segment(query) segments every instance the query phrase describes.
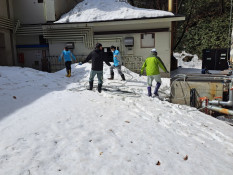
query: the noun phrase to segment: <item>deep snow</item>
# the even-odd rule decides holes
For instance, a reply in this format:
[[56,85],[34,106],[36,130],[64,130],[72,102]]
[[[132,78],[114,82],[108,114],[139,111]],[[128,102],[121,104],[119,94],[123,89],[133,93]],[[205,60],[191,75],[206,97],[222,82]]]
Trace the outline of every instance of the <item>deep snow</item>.
[[[175,53],[173,54],[176,59],[177,59],[178,63],[178,67],[186,68],[201,69],[202,69],[202,60],[199,60],[198,56],[196,54],[194,55],[187,53],[184,51],[180,53]],[[193,59],[189,62],[184,62],[183,59],[187,56],[193,57]]]
[[[105,66],[104,71],[104,88],[116,87],[132,93],[121,94],[105,91],[100,94],[94,91],[87,91],[84,87],[88,79],[91,67],[89,63],[82,66],[72,65],[72,78],[64,78],[65,70],[51,74],[26,68],[8,67],[0,67],[0,131],[1,135],[0,142],[0,175],[36,175],[46,174],[50,175],[103,174],[130,174],[134,175],[141,174],[153,175],[158,174],[171,174],[176,175],[186,174],[217,175],[221,174],[232,175],[233,149],[233,128],[223,122],[202,113],[193,108],[174,104],[154,98],[146,97],[146,77],[140,77],[124,68],[127,81],[126,83],[120,81],[119,74],[114,81],[105,80],[109,74],[109,67]],[[169,79],[164,79],[160,94],[164,91],[168,94]],[[183,160],[187,154],[189,160]],[[159,160],[160,165],[156,165]]]
[[[187,53],[184,51],[180,53],[173,53],[173,55],[177,60],[177,64],[178,68],[175,70],[171,72],[171,77],[173,77],[178,74],[201,74],[202,64],[202,60],[199,60],[198,56],[196,54],[194,55]],[[183,60],[186,56],[193,57],[193,59],[191,61],[187,62],[183,61]],[[209,71],[212,73],[218,73],[221,71]]]
[[118,0],[84,0],[84,1],[77,4],[76,7],[66,14],[64,14],[56,23],[82,22],[106,21],[113,20],[129,19],[144,18],[157,17],[170,16],[174,16],[174,13],[159,10],[155,10],[139,8],[132,6],[128,3],[126,2],[122,2]]

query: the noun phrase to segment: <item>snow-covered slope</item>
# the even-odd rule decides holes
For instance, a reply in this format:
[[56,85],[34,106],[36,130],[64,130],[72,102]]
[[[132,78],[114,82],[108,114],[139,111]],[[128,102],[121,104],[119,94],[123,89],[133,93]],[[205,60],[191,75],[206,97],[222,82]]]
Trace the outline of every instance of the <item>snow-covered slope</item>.
[[[32,69],[20,68],[0,67],[0,175],[39,175],[43,174],[50,175],[64,174],[62,175],[91,174],[105,175],[113,174],[117,175],[126,174],[145,174],[149,175],[160,174],[176,175],[191,174],[231,175],[233,158],[233,128],[223,122],[199,112],[195,109],[189,107],[172,104],[168,102],[146,97],[146,77],[140,77],[124,68],[125,76],[129,80],[125,83],[121,82],[118,75],[114,81],[105,80],[108,76],[109,67],[104,67],[104,87],[113,91],[106,91],[100,93],[85,90],[85,86],[89,76],[90,64],[79,66],[73,65],[72,78],[64,78],[65,70],[52,74],[40,72]],[[168,79],[163,79],[163,86],[160,93],[167,90]],[[115,87],[124,90],[124,94],[114,91]]]
[[118,0],[84,0],[83,2],[79,3],[76,7],[66,14],[61,17],[56,23],[60,23],[79,22],[85,22],[102,21],[117,20],[124,19],[128,19],[156,17],[169,16],[173,16],[175,15],[173,13],[159,10],[153,10],[134,7],[130,5],[130,4],[126,2],[122,2]]

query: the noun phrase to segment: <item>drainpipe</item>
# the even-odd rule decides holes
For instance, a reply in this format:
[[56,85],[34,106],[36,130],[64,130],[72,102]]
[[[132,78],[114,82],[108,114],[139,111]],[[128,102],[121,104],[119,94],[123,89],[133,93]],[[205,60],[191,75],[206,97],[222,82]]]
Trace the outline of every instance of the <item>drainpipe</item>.
[[230,84],[229,87],[229,101],[225,102],[226,101],[219,101],[217,100],[209,101],[209,104],[214,105],[220,105],[229,107],[233,107],[233,88],[232,87],[233,83],[233,79],[232,79]]
[[[173,63],[172,60],[173,51],[174,45],[174,27],[175,23],[173,22],[171,22],[170,32],[171,34],[170,43],[171,41],[170,45],[171,49],[170,50],[170,62]],[[173,12],[173,0],[168,0],[168,10],[169,12]],[[170,73],[172,69],[172,65],[171,63],[169,70]]]
[[173,0],[168,0],[168,10],[169,12],[173,12]]

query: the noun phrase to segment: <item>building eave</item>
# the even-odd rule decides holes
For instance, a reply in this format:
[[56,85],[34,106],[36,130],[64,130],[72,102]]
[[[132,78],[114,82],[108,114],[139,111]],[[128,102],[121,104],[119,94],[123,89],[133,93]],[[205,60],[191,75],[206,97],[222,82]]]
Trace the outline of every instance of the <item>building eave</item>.
[[58,23],[49,23],[42,25],[45,26],[60,26],[62,27],[64,25],[74,25],[86,27],[100,26],[105,25],[105,26],[110,25],[115,25],[122,24],[120,25],[129,24],[136,24],[134,23],[141,24],[149,23],[160,22],[168,22],[181,21],[185,20],[185,16],[181,15],[173,15],[175,16],[170,16],[156,17],[144,18],[126,19],[117,19],[109,21],[100,21],[86,22],[82,22]]

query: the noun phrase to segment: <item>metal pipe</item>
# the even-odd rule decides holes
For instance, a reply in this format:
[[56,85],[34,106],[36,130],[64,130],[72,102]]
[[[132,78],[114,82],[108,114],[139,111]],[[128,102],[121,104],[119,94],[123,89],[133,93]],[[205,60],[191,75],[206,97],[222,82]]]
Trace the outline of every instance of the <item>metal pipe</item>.
[[72,39],[77,36],[82,37],[84,38],[84,42],[87,48],[92,48],[94,44],[93,43],[93,35],[92,28],[79,28],[65,29],[63,28],[57,29],[43,28],[44,32],[43,33],[45,38],[53,40],[54,38],[58,38],[57,39],[62,36],[63,36],[62,38],[68,39]]
[[221,113],[228,115],[233,115],[233,110],[225,109],[227,108],[222,108],[214,106],[209,105],[208,104],[207,109]]
[[173,0],[168,0],[168,10],[169,12],[173,12]]
[[230,84],[229,85],[229,100],[227,102],[223,101],[219,101],[215,100],[209,101],[209,104],[214,105],[220,105],[224,106],[233,107],[233,92],[232,87],[233,83],[233,79],[232,79]]

